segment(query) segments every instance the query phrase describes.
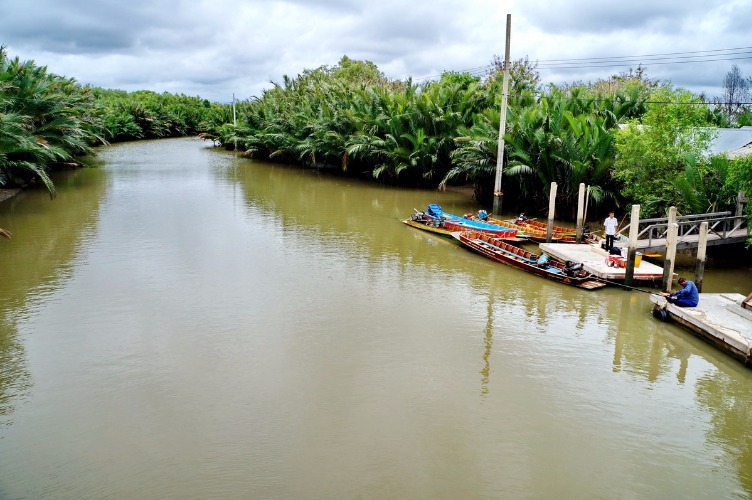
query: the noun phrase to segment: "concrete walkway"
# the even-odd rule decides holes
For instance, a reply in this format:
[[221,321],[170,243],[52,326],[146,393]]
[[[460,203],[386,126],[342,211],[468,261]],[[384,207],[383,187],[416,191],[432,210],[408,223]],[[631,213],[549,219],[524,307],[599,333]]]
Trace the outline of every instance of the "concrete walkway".
[[[600,278],[613,281],[624,281],[626,272],[626,268],[609,267],[606,262],[608,254],[596,244],[542,243],[539,246],[542,251],[562,261],[568,260],[582,263],[585,270]],[[648,281],[653,282],[660,287],[663,275],[663,268],[642,259],[640,265],[634,269],[634,281]]]
[[741,307],[741,303],[745,297],[740,294],[732,293],[701,293],[698,306],[691,308],[682,308],[667,302],[665,297],[655,294],[650,295],[650,300],[654,303],[656,308],[665,309],[670,319],[686,327],[699,336],[742,362],[746,365],[752,367],[752,312]]

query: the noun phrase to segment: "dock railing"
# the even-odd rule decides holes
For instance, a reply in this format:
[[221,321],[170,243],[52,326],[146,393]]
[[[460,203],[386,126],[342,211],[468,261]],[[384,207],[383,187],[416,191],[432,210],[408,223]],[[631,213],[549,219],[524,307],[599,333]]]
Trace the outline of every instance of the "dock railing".
[[[729,211],[713,213],[677,216],[676,221],[679,227],[677,244],[680,244],[689,240],[691,236],[699,236],[701,222],[708,222],[708,234],[716,234],[720,240],[724,240],[736,230],[746,228],[747,220],[745,216],[734,215]],[[653,246],[653,240],[666,239],[668,230],[668,218],[653,218],[639,220],[638,240],[647,240],[649,246]],[[619,235],[623,238],[622,234],[628,234],[631,222],[619,230]]]

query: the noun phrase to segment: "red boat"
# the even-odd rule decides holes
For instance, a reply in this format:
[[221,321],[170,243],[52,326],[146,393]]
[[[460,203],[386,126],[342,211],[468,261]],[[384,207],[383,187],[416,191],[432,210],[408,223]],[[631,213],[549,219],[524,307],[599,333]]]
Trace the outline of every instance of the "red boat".
[[587,272],[582,268],[582,264],[569,261],[565,264],[551,259],[545,254],[539,255],[506,243],[492,235],[471,231],[453,232],[452,236],[459,240],[462,245],[497,262],[503,263],[555,281],[589,290],[599,289],[607,285],[594,279],[593,275]]

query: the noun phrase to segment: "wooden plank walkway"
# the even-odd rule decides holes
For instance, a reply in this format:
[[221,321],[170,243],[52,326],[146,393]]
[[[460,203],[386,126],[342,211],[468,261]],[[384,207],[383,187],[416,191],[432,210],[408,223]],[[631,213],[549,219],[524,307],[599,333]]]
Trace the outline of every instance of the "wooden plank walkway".
[[[742,228],[728,233],[726,238],[722,238],[719,234],[711,233],[707,234],[707,246],[712,246],[725,244],[744,243],[747,238],[747,228]],[[637,241],[636,246],[637,251],[644,253],[659,252],[665,252],[667,244],[665,238],[655,238],[651,239],[642,239]],[[699,235],[694,234],[682,236],[680,241],[677,242],[677,250],[680,250],[698,247]],[[628,244],[628,238],[621,236],[615,242],[615,246],[621,248],[626,248]]]
[[[615,281],[621,281],[625,280],[626,268],[609,267],[606,262],[608,254],[596,244],[547,243],[539,244],[540,250],[563,262],[568,260],[582,263],[585,270],[600,278]],[[660,288],[663,275],[663,267],[642,260],[641,264],[634,269],[634,281],[651,282]]]
[[684,308],[668,303],[664,297],[657,294],[651,294],[650,299],[656,309],[665,309],[669,319],[682,325],[700,337],[752,368],[752,311],[742,308],[741,304],[745,297],[740,294],[732,293],[701,293],[698,307]]

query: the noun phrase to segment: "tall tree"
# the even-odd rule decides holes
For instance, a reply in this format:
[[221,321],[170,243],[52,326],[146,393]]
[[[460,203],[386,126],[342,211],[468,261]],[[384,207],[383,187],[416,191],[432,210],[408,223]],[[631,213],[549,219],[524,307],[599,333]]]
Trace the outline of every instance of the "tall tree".
[[749,108],[748,102],[750,101],[750,84],[748,79],[745,79],[737,65],[733,65],[731,70],[725,76],[723,80],[723,87],[724,89],[721,103],[721,107],[729,116],[733,121],[740,113]]

